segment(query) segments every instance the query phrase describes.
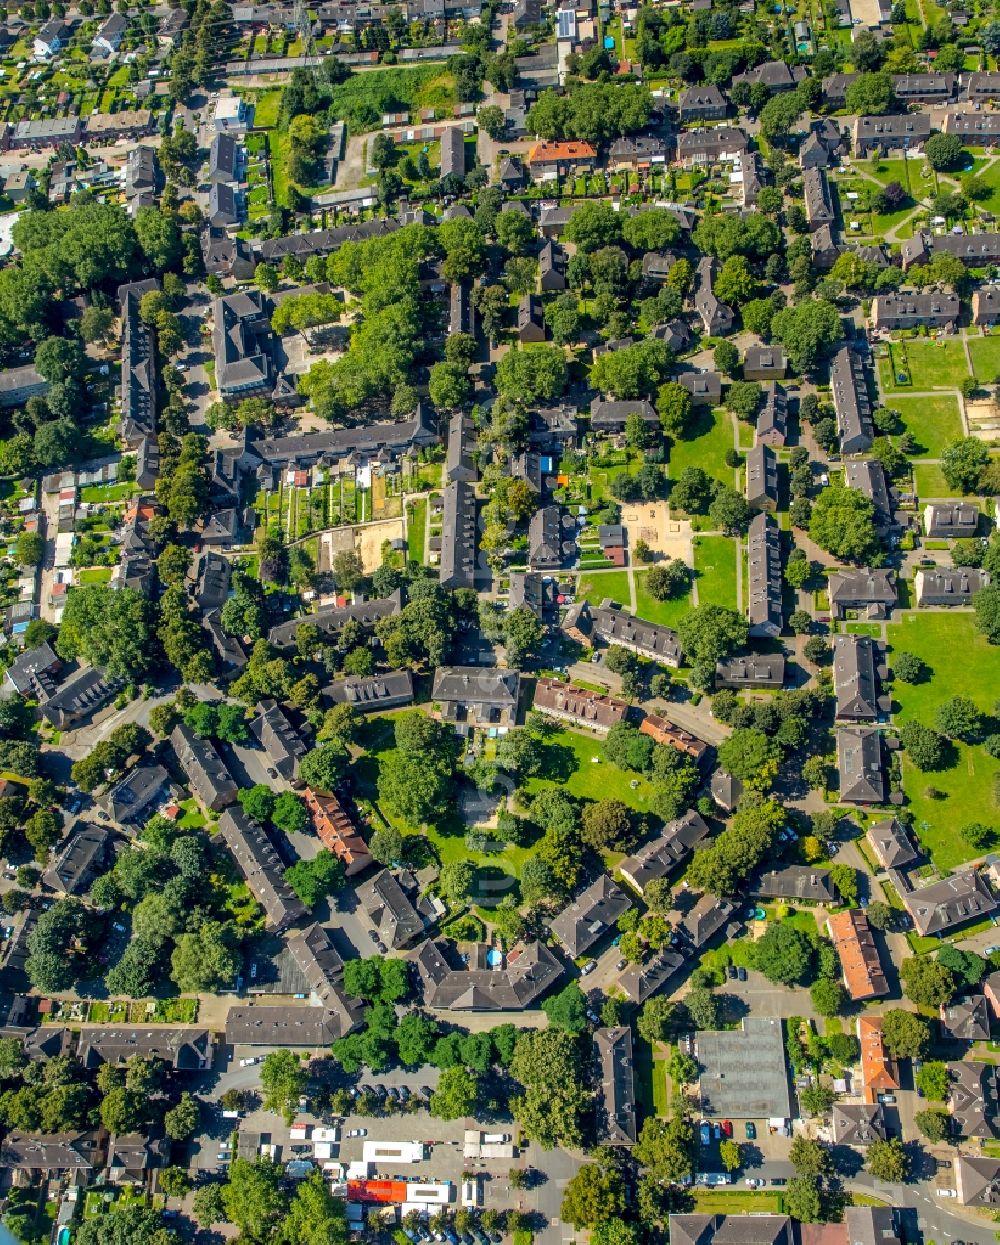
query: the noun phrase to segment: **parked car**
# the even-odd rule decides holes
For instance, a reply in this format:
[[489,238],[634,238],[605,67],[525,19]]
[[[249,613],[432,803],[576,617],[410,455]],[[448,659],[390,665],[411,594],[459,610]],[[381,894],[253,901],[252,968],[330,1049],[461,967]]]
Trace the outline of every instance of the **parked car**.
[[597,968],[597,960],[590,960],[584,964],[581,970],[581,975],[585,976],[588,975]]
[[617,972],[623,971],[627,967],[628,961],[624,958],[617,961],[615,968]]
[[712,1126],[712,1132],[714,1140],[721,1140],[722,1136],[722,1130],[721,1125],[716,1121]]
[[295,1153],[311,1153],[312,1147],[307,1144],[295,1144],[290,1147],[291,1151]]
[[763,1187],[765,1185],[765,1181],[761,1178],[749,1177],[745,1179],[745,1185],[749,1188],[755,1189]]
[[349,1138],[362,1137],[366,1137],[368,1134],[368,1130],[364,1128],[356,1128],[348,1131],[347,1135]]
[[951,1169],[952,1165],[951,1161],[939,1159],[935,1159],[937,1170],[946,1170]]
[[937,1196],[947,1198],[953,1198],[957,1196],[956,1190],[948,1188],[938,1188],[936,1191]]
[[747,970],[742,966],[737,969],[738,980],[741,982],[746,982],[748,978],[747,974]]
[[745,1125],[745,1135],[747,1140],[756,1140],[757,1134],[755,1124],[751,1121],[747,1121]]
[[771,1178],[771,1185],[775,1187],[784,1187],[787,1183],[786,1179],[782,1178]]
[[721,1126],[723,1136],[728,1139],[732,1138],[733,1134],[733,1123],[729,1120],[723,1120]]

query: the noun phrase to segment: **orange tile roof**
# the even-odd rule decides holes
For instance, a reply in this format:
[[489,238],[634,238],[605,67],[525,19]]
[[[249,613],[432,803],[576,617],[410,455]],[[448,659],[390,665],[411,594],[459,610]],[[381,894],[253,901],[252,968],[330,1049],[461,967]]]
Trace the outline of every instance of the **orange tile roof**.
[[888,984],[867,918],[862,910],[850,910],[831,915],[827,922],[828,932],[840,959],[846,988],[854,1001],[878,996],[888,993]]
[[335,796],[317,794],[307,787],[304,792],[304,799],[318,837],[325,847],[340,859],[348,876],[365,868],[372,860],[366,843]]
[[858,1018],[857,1031],[861,1049],[861,1068],[866,1102],[875,1103],[879,1093],[893,1092],[901,1087],[896,1063],[886,1052],[883,1040],[883,1022],[881,1016],[862,1016]]
[[585,142],[571,141],[564,142],[543,142],[536,145],[529,154],[528,163],[540,163],[563,159],[575,159],[596,158],[596,149],[590,144]]

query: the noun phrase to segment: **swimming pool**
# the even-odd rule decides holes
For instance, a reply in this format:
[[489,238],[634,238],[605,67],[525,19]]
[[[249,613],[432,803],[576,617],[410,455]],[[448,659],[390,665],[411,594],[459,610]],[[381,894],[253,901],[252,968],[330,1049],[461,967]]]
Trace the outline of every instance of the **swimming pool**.
[[503,961],[503,955],[501,951],[496,948],[491,948],[487,951],[486,958],[488,966],[493,969],[502,967]]
[[57,1238],[57,1245],[69,1245],[71,1237],[71,1232],[69,1228],[64,1225],[59,1230]]

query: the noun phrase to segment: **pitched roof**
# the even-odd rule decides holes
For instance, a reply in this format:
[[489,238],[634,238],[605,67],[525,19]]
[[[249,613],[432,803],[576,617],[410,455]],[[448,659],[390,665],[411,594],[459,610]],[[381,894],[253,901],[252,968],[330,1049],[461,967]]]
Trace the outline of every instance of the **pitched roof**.
[[990,915],[997,909],[998,905],[983,874],[974,869],[968,869],[933,884],[903,893],[901,897],[920,935],[924,937],[944,931]]
[[855,1001],[883,995],[889,992],[889,987],[875,940],[866,915],[862,910],[847,910],[828,916],[827,930],[839,957],[845,984],[851,998]]
[[284,878],[284,870],[281,860],[262,826],[248,817],[240,807],[230,807],[223,813],[218,823],[220,836],[232,855],[254,897],[264,909],[268,924],[277,929],[282,929],[299,921],[306,916],[306,909]]
[[637,1117],[634,1078],[632,1033],[629,1025],[609,1028],[598,1028],[594,1033],[594,1043],[601,1070],[601,1100],[598,1112],[598,1129],[603,1144],[618,1145],[633,1145],[637,1139]]
[[621,916],[632,907],[632,899],[606,874],[602,874],[564,908],[550,924],[550,928],[574,959],[583,954],[618,921]]

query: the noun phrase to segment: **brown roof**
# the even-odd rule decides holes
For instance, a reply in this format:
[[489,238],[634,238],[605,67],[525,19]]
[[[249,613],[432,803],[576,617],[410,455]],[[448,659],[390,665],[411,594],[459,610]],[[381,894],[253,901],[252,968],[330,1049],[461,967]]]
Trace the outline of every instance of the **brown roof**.
[[359,872],[372,862],[367,844],[335,796],[318,794],[307,787],[303,794],[316,834],[325,847],[340,859],[347,875]]
[[888,993],[889,987],[866,915],[860,910],[848,910],[828,916],[827,924],[828,932],[840,959],[846,988],[854,1001]]
[[562,682],[553,678],[540,678],[536,685],[533,704],[535,709],[567,715],[594,727],[607,729],[623,720],[628,710],[628,705],[624,700]]
[[671,746],[699,762],[707,751],[708,744],[662,716],[647,714],[640,725],[640,731],[654,739],[658,743]]
[[596,151],[592,145],[585,142],[569,141],[565,142],[542,142],[533,147],[528,157],[527,163],[542,163],[562,159],[573,159],[596,158]]
[[883,1040],[883,1021],[881,1016],[864,1015],[858,1018],[857,1032],[861,1048],[861,1068],[866,1101],[875,1102],[879,1093],[892,1092],[901,1088],[897,1064],[886,1052]]

